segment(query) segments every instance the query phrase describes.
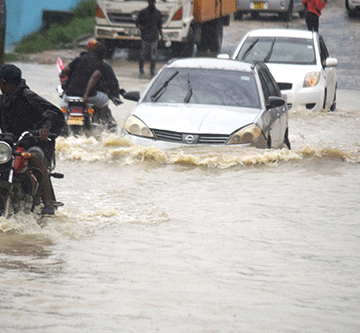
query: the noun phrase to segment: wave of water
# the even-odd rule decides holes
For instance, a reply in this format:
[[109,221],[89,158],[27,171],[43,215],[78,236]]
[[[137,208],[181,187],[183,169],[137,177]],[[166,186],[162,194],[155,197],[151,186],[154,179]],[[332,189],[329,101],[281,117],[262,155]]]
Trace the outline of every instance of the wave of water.
[[319,159],[325,158],[348,163],[360,163],[360,147],[356,147],[351,149],[346,149],[324,145],[314,146],[307,144],[298,149],[292,150],[283,149],[279,150],[232,147],[203,147],[205,146],[197,147],[193,146],[175,150],[162,151],[154,146],[147,147],[135,145],[124,138],[115,136],[108,136],[99,141],[94,138],[79,137],[59,138],[57,141],[57,150],[58,158],[62,160],[72,160],[90,162],[117,162],[126,165],[147,162],[155,162],[161,164],[175,164],[224,169],[239,166],[272,165],[283,162],[288,162],[299,161],[312,158]]

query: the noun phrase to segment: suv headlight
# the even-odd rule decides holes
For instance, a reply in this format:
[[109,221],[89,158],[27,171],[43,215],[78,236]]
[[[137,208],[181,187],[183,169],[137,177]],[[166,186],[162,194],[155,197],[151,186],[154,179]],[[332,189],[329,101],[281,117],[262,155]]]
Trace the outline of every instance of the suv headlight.
[[10,161],[10,160],[12,156],[12,150],[9,144],[5,142],[0,142],[0,164],[4,164]]
[[151,138],[155,138],[151,130],[138,118],[134,116],[131,116],[126,119],[124,127],[128,133],[133,135]]
[[303,87],[312,87],[316,86],[319,82],[320,78],[320,72],[310,72],[308,73],[307,73],[304,80]]
[[255,124],[251,124],[239,130],[232,135],[228,141],[227,144],[244,144],[251,143],[257,140],[260,136],[262,132],[260,128]]

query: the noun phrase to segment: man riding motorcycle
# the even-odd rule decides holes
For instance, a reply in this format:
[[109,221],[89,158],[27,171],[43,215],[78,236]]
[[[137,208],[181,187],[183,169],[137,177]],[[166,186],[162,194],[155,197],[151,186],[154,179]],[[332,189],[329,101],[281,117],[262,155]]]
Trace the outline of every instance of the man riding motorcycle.
[[83,53],[64,68],[60,74],[60,78],[68,78],[63,86],[65,93],[62,100],[62,106],[66,106],[68,100],[68,96],[83,96],[84,102],[88,101],[96,107],[99,111],[98,117],[100,121],[107,122],[109,131],[116,129],[116,122],[112,115],[108,106],[110,97],[116,104],[119,99],[120,92],[119,85],[110,65],[104,61],[105,55],[105,47],[99,42],[94,44],[92,51]]
[[47,165],[53,156],[55,147],[54,144],[48,141],[49,134],[52,133],[59,135],[65,123],[63,114],[57,107],[30,90],[22,76],[21,70],[13,64],[5,64],[0,69],[0,87],[3,95],[0,95],[0,126],[2,133],[12,133],[17,139],[24,131],[39,130],[40,140],[35,145],[23,147],[29,152],[31,152],[30,163],[41,171],[43,182],[43,191],[42,195],[44,206],[41,215],[54,215],[55,211],[52,192],[52,187]]

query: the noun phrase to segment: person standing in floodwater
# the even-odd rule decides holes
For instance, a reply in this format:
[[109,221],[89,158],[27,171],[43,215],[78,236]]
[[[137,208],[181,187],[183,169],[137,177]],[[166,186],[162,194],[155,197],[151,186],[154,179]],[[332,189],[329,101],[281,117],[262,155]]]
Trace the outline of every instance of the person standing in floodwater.
[[302,4],[304,5],[307,10],[306,18],[306,22],[308,30],[318,32],[319,28],[319,18],[321,14],[321,10],[326,6],[327,0],[322,1],[320,0],[303,0]]
[[139,63],[140,76],[144,74],[144,66],[147,55],[150,53],[150,71],[152,76],[156,75],[155,74],[156,62],[158,47],[159,35],[161,36],[161,40],[163,39],[162,26],[162,15],[160,11],[156,8],[155,4],[155,0],[148,0],[148,7],[140,11],[136,21],[136,25],[141,30],[142,48]]

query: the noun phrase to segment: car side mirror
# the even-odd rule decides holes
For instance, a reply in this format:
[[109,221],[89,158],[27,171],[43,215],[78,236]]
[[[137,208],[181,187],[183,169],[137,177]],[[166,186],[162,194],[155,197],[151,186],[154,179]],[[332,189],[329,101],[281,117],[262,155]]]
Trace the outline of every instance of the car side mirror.
[[338,60],[335,58],[327,58],[325,61],[325,67],[336,67],[338,64]]
[[281,97],[274,96],[270,96],[269,99],[269,100],[266,106],[267,106],[267,109],[269,109],[281,107],[285,105],[285,100]]
[[140,97],[140,92],[138,91],[131,91],[127,92],[122,95],[123,97],[124,98],[128,100],[137,101],[135,102],[139,101]]

